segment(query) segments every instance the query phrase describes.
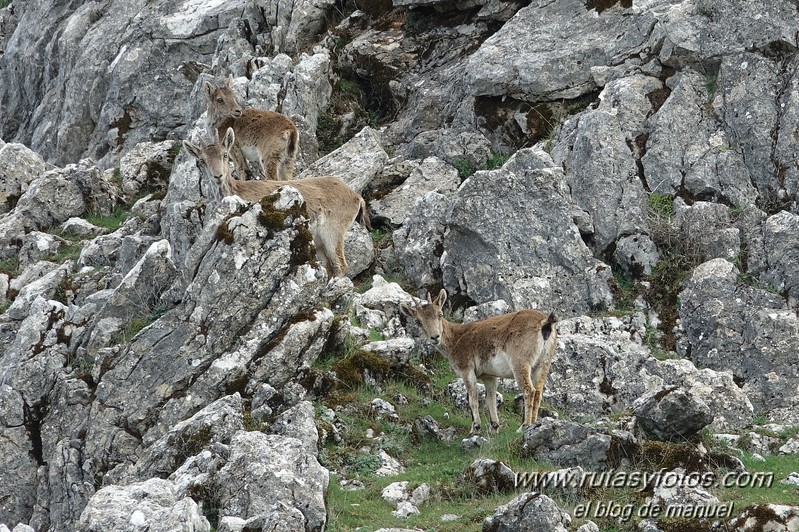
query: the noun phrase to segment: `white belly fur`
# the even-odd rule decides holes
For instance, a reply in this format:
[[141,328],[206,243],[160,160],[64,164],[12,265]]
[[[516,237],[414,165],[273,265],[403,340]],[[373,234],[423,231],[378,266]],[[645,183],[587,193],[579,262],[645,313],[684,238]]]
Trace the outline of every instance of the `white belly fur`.
[[514,378],[508,355],[503,351],[497,351],[493,356],[484,362],[477,368],[477,375],[489,375],[502,378]]
[[260,163],[260,154],[255,146],[241,146],[242,152],[247,160],[257,163]]

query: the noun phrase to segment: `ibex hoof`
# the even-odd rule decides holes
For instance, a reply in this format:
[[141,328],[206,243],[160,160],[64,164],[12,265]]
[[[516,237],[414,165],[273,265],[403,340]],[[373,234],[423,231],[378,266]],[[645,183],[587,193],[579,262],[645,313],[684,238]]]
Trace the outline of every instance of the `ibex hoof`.
[[481,430],[481,425],[478,423],[473,423],[471,430],[470,435],[479,435],[479,434]]
[[490,424],[490,429],[495,432],[497,432],[499,428],[500,424],[497,422],[493,422],[493,420]]

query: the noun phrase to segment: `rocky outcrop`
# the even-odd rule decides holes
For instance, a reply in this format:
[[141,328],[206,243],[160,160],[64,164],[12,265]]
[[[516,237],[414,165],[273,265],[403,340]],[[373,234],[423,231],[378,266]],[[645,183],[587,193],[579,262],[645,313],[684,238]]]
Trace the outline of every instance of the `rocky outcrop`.
[[539,493],[523,493],[506,504],[499,507],[493,515],[486,518],[483,523],[483,530],[487,532],[508,532],[516,530],[544,530],[556,532],[566,532],[572,521],[572,517],[547,496]]
[[607,283],[610,276],[610,269],[592,257],[570,215],[576,208],[569,197],[562,171],[554,168],[526,170],[530,166],[535,167],[538,160],[533,152],[522,150],[502,169],[489,172],[479,172],[465,181],[455,196],[447,234],[444,239],[446,254],[442,259],[444,285],[452,293],[462,293],[478,303],[500,299],[509,302],[514,309],[539,308],[569,316],[612,306],[612,298]]
[[[354,435],[332,408],[351,408],[334,371],[312,367],[322,354],[349,350],[391,368],[404,367],[419,388],[441,382],[429,342],[417,342],[418,327],[402,316],[398,306],[444,287],[451,293],[446,313],[464,322],[527,307],[557,312],[559,344],[544,394],[542,417],[520,440],[529,456],[592,471],[625,465],[632,447],[670,445],[636,438],[689,439],[705,427],[752,453],[796,452],[788,423],[797,423],[797,343],[799,174],[795,147],[799,120],[798,13],[793,3],[696,0],[629,2],[560,2],[401,0],[355,4],[330,0],[106,3],[56,0],[45,5],[20,1],[0,10],[0,471],[0,530],[19,522],[15,530],[321,530],[327,527],[328,466],[336,463],[318,439],[368,449],[368,469],[386,477],[416,466],[370,426],[390,422],[420,445],[460,445],[467,454],[494,442],[445,425],[427,402],[405,420],[400,396],[380,397],[382,383],[366,368],[356,370],[375,390],[368,435]],[[223,196],[216,180],[180,149],[182,139],[206,145],[204,82],[230,76],[242,105],[283,112],[299,125],[301,176],[338,175],[367,199],[376,234],[354,226],[345,241],[349,279],[329,279],[315,261],[303,209],[282,209],[288,197],[271,197],[254,204]],[[485,530],[567,529],[570,517],[545,497],[523,493],[486,520]],[[733,525],[744,529],[768,520],[792,527],[793,508],[759,506],[745,511]],[[471,468],[486,491],[505,491],[511,475],[499,462],[483,461]],[[397,502],[396,518],[426,519],[423,501],[431,494],[420,487]],[[713,493],[656,491],[659,504],[716,503]],[[594,419],[592,426],[544,416],[549,406],[568,419]],[[752,429],[755,412],[779,423]],[[320,407],[319,397],[339,404]]]
[[685,349],[690,350],[690,357],[699,365],[713,369],[731,371],[737,382],[742,386],[755,407],[761,409],[792,404],[794,396],[792,391],[799,380],[795,365],[785,356],[795,350],[799,326],[795,312],[788,309],[784,299],[774,293],[739,282],[740,271],[732,264],[722,259],[714,259],[696,267],[680,295],[680,314],[685,336]]

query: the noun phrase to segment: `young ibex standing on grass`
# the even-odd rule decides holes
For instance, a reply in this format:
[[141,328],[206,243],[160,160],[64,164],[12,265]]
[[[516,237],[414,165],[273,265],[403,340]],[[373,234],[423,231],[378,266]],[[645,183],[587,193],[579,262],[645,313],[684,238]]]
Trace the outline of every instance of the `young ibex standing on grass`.
[[466,324],[453,323],[444,318],[442,307],[448,295],[443,288],[435,300],[429,298],[414,308],[402,303],[401,308],[403,313],[416,319],[427,337],[436,343],[438,350],[447,357],[454,371],[464,380],[473,421],[471,434],[479,433],[481,427],[476,384],[478,379],[484,383],[491,428],[495,430],[499,425],[496,402],[497,378],[514,378],[524,396],[524,415],[521,430],[532,424],[536,419],[549,369],[552,362],[557,341],[556,318],[554,314],[547,315],[536,310],[523,310]]
[[360,221],[367,229],[371,229],[365,202],[362,197],[341,180],[331,176],[301,179],[288,182],[274,181],[242,181],[233,178],[229,162],[230,153],[235,141],[235,134],[233,128],[228,128],[222,143],[213,144],[200,148],[186,141],[184,145],[192,155],[204,163],[211,173],[220,183],[222,194],[226,196],[237,195],[246,201],[257,202],[270,195],[283,186],[291,186],[296,188],[304,198],[309,218],[309,227],[317,253],[330,276],[344,276],[347,266],[344,254],[344,244],[345,234],[356,218],[360,216]]
[[204,88],[208,99],[207,114],[208,126],[219,136],[223,135],[228,127],[232,127],[236,135],[236,147],[231,153],[239,179],[244,179],[248,172],[247,159],[259,163],[265,178],[273,180],[289,180],[293,177],[299,144],[298,130],[295,125],[288,117],[276,112],[249,108],[243,109],[239,106],[235,93],[232,88],[232,75],[223,86],[217,86],[210,82],[206,82]]

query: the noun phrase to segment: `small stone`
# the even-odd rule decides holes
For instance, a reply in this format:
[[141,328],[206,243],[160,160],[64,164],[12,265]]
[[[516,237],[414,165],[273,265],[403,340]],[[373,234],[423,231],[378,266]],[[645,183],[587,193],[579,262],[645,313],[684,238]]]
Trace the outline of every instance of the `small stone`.
[[400,502],[408,500],[409,496],[408,491],[409,481],[401,481],[399,482],[394,482],[385,487],[381,492],[381,497],[390,504],[394,505],[398,505]]
[[799,472],[792,472],[784,479],[779,482],[782,484],[791,485],[795,486],[799,486]]
[[411,503],[407,501],[403,501],[398,504],[397,510],[392,512],[392,515],[400,519],[407,519],[411,515],[417,515],[421,513],[418,508]]
[[467,450],[471,450],[479,448],[483,446],[487,441],[487,439],[481,436],[477,435],[473,435],[463,439],[461,443],[462,449]]

